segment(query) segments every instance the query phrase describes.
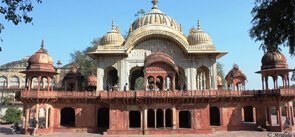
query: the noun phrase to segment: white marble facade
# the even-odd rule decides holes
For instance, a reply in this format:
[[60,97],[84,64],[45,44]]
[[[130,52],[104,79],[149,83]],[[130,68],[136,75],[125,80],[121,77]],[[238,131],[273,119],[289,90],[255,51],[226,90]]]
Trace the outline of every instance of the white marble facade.
[[197,69],[202,66],[208,68],[209,71],[210,87],[206,89],[217,89],[216,78],[217,78],[216,61],[215,56],[203,55],[196,55],[190,56],[186,55],[180,47],[167,39],[150,39],[136,45],[126,57],[123,55],[111,55],[101,56],[97,58],[98,65],[97,68],[97,91],[106,90],[106,81],[104,78],[105,69],[110,68],[108,67],[113,67],[117,70],[118,74],[117,74],[119,78],[118,83],[120,90],[123,90],[125,82],[126,83],[130,84],[129,80],[130,70],[135,67],[144,67],[144,62],[145,56],[147,56],[154,52],[159,51],[163,52],[171,56],[175,62],[175,64],[184,70],[185,76],[185,80],[188,90],[197,90]]

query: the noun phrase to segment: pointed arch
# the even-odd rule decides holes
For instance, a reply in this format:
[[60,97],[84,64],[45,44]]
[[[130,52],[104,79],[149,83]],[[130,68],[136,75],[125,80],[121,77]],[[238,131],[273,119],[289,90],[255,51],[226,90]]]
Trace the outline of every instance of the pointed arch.
[[202,66],[198,68],[197,69],[196,81],[197,85],[196,85],[198,90],[203,90],[210,89],[210,71],[206,66]]

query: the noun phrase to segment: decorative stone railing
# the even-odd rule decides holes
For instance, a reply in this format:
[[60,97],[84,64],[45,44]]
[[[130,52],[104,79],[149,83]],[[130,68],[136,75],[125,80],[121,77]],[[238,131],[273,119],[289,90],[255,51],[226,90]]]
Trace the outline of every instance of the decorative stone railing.
[[277,90],[246,90],[240,91],[218,90],[204,90],[182,91],[124,91],[116,91],[112,92],[102,91],[97,92],[81,91],[42,91],[36,92],[38,91],[21,91],[21,97],[24,98],[94,98],[98,97],[102,99],[123,98],[188,98],[186,97],[195,98],[200,98],[204,97],[208,98],[221,97],[234,97],[247,96],[272,95],[291,96],[295,96],[295,89],[279,89]]

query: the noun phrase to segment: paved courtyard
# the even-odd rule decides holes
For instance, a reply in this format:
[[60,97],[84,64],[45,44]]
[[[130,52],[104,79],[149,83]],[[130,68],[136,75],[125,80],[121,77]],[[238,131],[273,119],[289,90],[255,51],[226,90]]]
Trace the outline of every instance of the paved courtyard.
[[[215,132],[212,134],[207,134],[209,135],[204,134],[198,135],[161,135],[161,137],[282,137],[283,135],[283,133],[264,132],[254,131],[234,131],[228,132],[218,131],[220,132]],[[99,134],[87,133],[56,133],[52,135],[42,135],[45,137],[92,137],[103,136]],[[13,134],[15,135],[10,134],[10,128],[9,130],[10,125],[0,125],[0,137],[30,137],[30,135],[25,135]],[[124,135],[110,135],[107,137],[121,137]],[[128,135],[125,137],[134,137],[141,136],[143,135]],[[152,136],[153,135],[146,135],[143,137],[156,137],[156,135]],[[288,133],[293,135],[291,136],[295,136],[295,133],[290,133]],[[283,136],[286,137],[290,137],[288,136]]]

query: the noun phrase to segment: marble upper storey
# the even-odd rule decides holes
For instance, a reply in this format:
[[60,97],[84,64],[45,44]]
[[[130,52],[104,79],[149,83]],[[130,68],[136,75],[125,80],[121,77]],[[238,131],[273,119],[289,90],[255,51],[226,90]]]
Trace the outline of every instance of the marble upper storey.
[[97,47],[96,51],[89,53],[89,56],[96,59],[100,56],[115,55],[113,54],[119,55],[130,56],[133,49],[147,42],[149,46],[145,47],[146,51],[137,54],[144,54],[148,55],[152,52],[156,50],[163,51],[172,56],[173,56],[173,49],[167,45],[171,44],[177,46],[177,49],[181,51],[185,55],[208,55],[212,56],[216,59],[220,58],[227,53],[216,50],[211,38],[208,34],[201,29],[199,20],[197,27],[190,28],[188,36],[184,34],[181,26],[176,20],[162,12],[157,6],[158,0],[152,0],[153,6],[150,11],[145,14],[134,21],[131,25],[127,36],[123,37],[118,26],[115,26],[113,21],[111,30],[104,35],[101,39]]

